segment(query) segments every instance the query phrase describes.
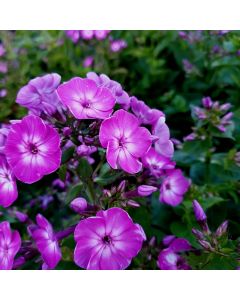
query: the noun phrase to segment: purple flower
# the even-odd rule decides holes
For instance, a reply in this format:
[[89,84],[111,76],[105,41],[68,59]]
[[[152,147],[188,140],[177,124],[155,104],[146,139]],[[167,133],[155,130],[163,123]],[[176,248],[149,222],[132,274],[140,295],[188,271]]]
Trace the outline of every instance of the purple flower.
[[165,122],[165,118],[164,117],[160,117],[156,124],[153,128],[153,134],[159,138],[155,144],[155,148],[158,153],[169,158],[173,156],[174,150],[173,144],[171,140],[170,139],[170,132],[168,127]]
[[114,52],[119,52],[123,49],[127,47],[127,44],[125,40],[119,39],[120,40],[115,40],[111,41],[110,46],[111,51]]
[[59,96],[61,101],[67,106],[76,119],[104,119],[110,116],[113,110],[115,104],[115,100],[111,92],[107,89],[103,87],[99,88],[96,83],[92,80],[88,79],[83,79],[79,77],[75,77],[69,81],[59,86],[57,90]]
[[0,44],[0,57],[4,55],[6,51],[3,45],[4,44]]
[[190,268],[185,259],[175,252],[169,248],[167,248],[160,252],[157,263],[158,267],[162,270],[189,270]]
[[83,63],[83,67],[86,68],[87,68],[92,66],[94,61],[94,57],[92,56],[88,56],[84,59]]
[[66,36],[70,38],[74,43],[77,43],[80,38],[80,30],[67,30],[66,32]]
[[168,175],[163,181],[160,190],[160,199],[159,197],[160,202],[171,205],[171,206],[175,206],[179,205],[182,201],[183,200],[183,196],[187,191],[189,187],[189,182],[183,175],[181,170],[178,169],[174,170],[168,171]]
[[110,166],[114,169],[120,168],[129,173],[132,174],[138,173],[142,167],[142,163],[138,160],[147,152],[151,145],[151,135],[149,131],[145,128],[139,126],[139,122],[137,118],[133,115],[121,109],[115,112],[113,116],[103,121],[100,128],[99,137],[101,145],[105,148],[107,148],[107,160]]
[[191,246],[190,244],[186,239],[182,238],[176,238],[175,236],[169,235],[171,236],[166,236],[163,240],[163,244],[168,247],[160,252],[157,263],[158,267],[163,270],[185,270],[190,269],[190,267],[187,263],[185,259],[179,255],[180,252],[189,251],[193,248]]
[[45,175],[47,175],[55,171],[59,168],[61,160],[60,138],[56,130],[49,125],[45,124],[42,119],[36,116],[31,115],[23,118],[22,121],[12,125],[6,141],[5,150],[5,154],[8,162],[16,178],[25,183],[32,183],[38,181]]
[[131,103],[131,108],[133,112],[138,118],[141,123],[146,124],[155,125],[155,123],[160,119],[158,118],[163,117],[166,115],[160,111],[156,109],[150,109],[144,102],[139,100],[135,97],[131,97],[130,99]]
[[210,97],[206,97],[202,99],[202,103],[205,108],[210,109],[211,108],[213,103]]
[[203,209],[197,200],[193,200],[193,208],[196,220],[199,222],[202,222],[206,221],[207,217]]
[[162,241],[164,246],[169,246],[174,239],[175,239],[177,238],[173,235],[167,235],[169,236],[165,236],[163,239],[163,241]]
[[54,74],[49,74],[41,77],[37,77],[29,81],[29,83],[20,89],[17,95],[16,102],[22,106],[27,107],[33,114],[39,115],[43,112],[48,115],[52,115],[58,111],[61,111],[62,106],[57,94],[56,89],[60,83],[61,79],[60,75],[53,73]]
[[105,211],[99,211],[95,217],[91,217],[84,220],[80,221],[75,230],[74,235],[77,244],[74,253],[74,260],[77,265],[84,269],[105,270],[114,270],[125,269],[130,265],[132,258],[138,254],[142,247],[142,243],[146,238],[143,230],[140,225],[134,224],[127,212],[119,208],[111,208]]
[[96,39],[101,40],[106,39],[110,31],[111,30],[95,30],[94,32]]
[[16,200],[18,196],[18,192],[15,177],[12,172],[12,171],[7,162],[4,156],[0,154],[0,205],[4,207],[8,207],[9,206]]
[[91,72],[87,73],[87,78],[92,80],[100,87],[104,87],[109,89],[114,97],[115,97],[116,103],[118,103],[123,108],[127,110],[129,108],[130,104],[130,98],[128,94],[124,91],[122,87],[119,83],[115,81],[110,79],[107,75],[103,74],[98,75],[94,72]]
[[75,198],[70,204],[71,210],[72,208],[75,212],[79,213],[81,213],[86,210],[87,210],[88,204],[85,198],[79,197],[80,198]]
[[168,158],[159,154],[154,148],[150,148],[142,158],[142,160],[143,166],[149,169],[151,174],[157,178],[161,176],[162,175],[164,170],[170,169],[174,169],[175,165],[175,162],[173,162]]
[[94,36],[94,30],[81,30],[80,33],[82,38],[86,40],[91,40]]
[[7,90],[5,89],[1,89],[0,92],[0,98],[2,98],[6,96],[7,94]]
[[6,74],[8,70],[8,66],[6,62],[0,61],[0,73]]
[[45,218],[40,214],[38,214],[36,218],[37,225],[33,225],[29,226],[29,231],[36,244],[38,251],[40,252],[43,259],[48,268],[53,269],[54,269],[61,259],[62,255],[61,256],[61,251],[51,225],[46,218]]
[[18,232],[19,231],[11,231],[11,230],[9,222],[5,221],[1,223],[0,224],[0,270],[8,270],[12,269],[13,266],[14,258],[19,250],[21,245],[21,238]]

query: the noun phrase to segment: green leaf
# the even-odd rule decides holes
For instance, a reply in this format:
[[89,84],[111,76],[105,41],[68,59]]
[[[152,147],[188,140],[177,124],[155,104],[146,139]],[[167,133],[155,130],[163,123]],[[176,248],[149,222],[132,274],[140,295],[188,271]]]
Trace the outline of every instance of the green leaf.
[[63,152],[62,157],[61,164],[64,164],[70,160],[73,156],[75,149],[75,147],[71,147],[69,148]]

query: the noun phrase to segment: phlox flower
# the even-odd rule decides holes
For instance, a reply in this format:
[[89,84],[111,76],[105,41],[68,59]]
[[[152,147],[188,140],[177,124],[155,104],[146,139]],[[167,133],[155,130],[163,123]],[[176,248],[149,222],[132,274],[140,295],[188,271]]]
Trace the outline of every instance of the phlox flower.
[[74,43],[77,43],[80,38],[81,34],[80,35],[80,30],[67,30],[66,32],[66,36],[71,39]]
[[8,207],[9,206],[16,200],[18,196],[18,192],[16,182],[15,176],[14,176],[10,167],[7,162],[5,157],[4,156],[0,154],[0,205],[4,207]]
[[127,110],[129,108],[130,104],[130,98],[127,92],[123,90],[121,84],[115,81],[110,79],[107,75],[103,74],[98,75],[94,72],[88,72],[87,74],[87,78],[94,80],[99,87],[104,87],[109,89],[112,93],[115,98],[117,104],[121,105],[121,107]]
[[110,46],[111,51],[114,52],[119,52],[123,49],[127,47],[127,44],[125,40],[121,39],[117,40],[115,40],[111,41]]
[[15,175],[18,180],[29,184],[38,181],[45,175],[47,175],[55,171],[59,168],[61,159],[60,138],[56,130],[51,126],[44,123],[42,119],[36,116],[30,115],[25,117],[19,122],[12,125],[8,134],[4,152],[14,175]]
[[142,158],[142,162],[144,166],[144,167],[148,168],[151,174],[157,178],[161,176],[163,174],[164,170],[173,169],[175,166],[175,162],[172,161],[168,158],[158,153],[154,148],[150,148]]
[[165,117],[164,113],[156,109],[152,109],[146,105],[143,101],[139,100],[135,97],[134,96],[130,98],[131,104],[131,109],[136,116],[137,116],[141,123],[146,124],[154,125],[159,119],[161,117]]
[[51,268],[49,269],[54,269],[61,259],[62,255],[61,256],[61,251],[56,237],[51,224],[50,224],[46,218],[45,218],[40,214],[38,214],[36,218],[37,225],[31,225],[28,227],[30,233],[36,244],[38,251],[40,252],[45,264],[45,265],[42,267],[46,269]]
[[12,269],[14,260],[15,257],[20,248],[21,244],[21,238],[18,232],[19,231],[11,231],[11,228],[9,222],[5,221],[1,223],[0,224],[0,270],[8,270]]
[[139,122],[137,118],[133,115],[129,113],[124,110],[120,109],[113,114],[113,116],[103,121],[100,128],[99,137],[101,145],[105,148],[107,148],[107,160],[110,166],[114,169],[120,168],[127,172],[131,174],[137,173],[142,169],[142,164],[139,159],[147,152],[151,145],[151,135],[149,131],[145,128],[139,126]]
[[160,196],[159,201],[172,206],[176,206],[180,204],[183,200],[183,196],[187,191],[190,185],[189,181],[184,177],[181,170],[177,169],[173,170],[169,170],[168,173],[167,177],[163,180],[160,190]]
[[62,103],[66,105],[74,116],[78,119],[104,119],[110,116],[111,113],[115,104],[115,100],[110,90],[103,87],[98,87],[96,83],[92,80],[88,79],[83,79],[79,77],[75,77],[69,81],[59,86],[57,90],[59,96]]
[[60,83],[61,80],[61,76],[55,73],[49,74],[39,77],[37,77],[29,81],[29,83],[21,88],[18,92],[16,102],[22,106],[28,108],[34,115],[39,115],[43,112],[48,115],[52,115],[62,108],[61,102],[59,100],[56,91],[56,89]]
[[162,155],[170,158],[173,156],[174,150],[173,143],[170,139],[170,132],[168,127],[165,122],[165,117],[160,117],[155,125],[154,124],[153,130],[153,134],[158,137],[158,139],[155,143],[155,148],[158,153]]
[[115,270],[126,269],[130,264],[132,259],[138,254],[142,247],[143,242],[146,238],[143,230],[140,225],[134,224],[128,213],[120,208],[113,207],[105,211],[99,211],[95,217],[91,217],[84,220],[80,221],[75,230],[74,235],[75,240],[77,243],[74,253],[74,260],[77,265],[84,269],[105,270]]
[[190,244],[186,239],[182,238],[177,238],[174,236],[168,236],[164,238],[165,242],[168,238],[169,242],[166,245],[169,247],[165,249],[160,252],[157,263],[158,267],[162,270],[186,270],[190,269],[190,267],[187,263],[185,259],[181,257],[180,252],[189,251],[193,248],[191,246]]

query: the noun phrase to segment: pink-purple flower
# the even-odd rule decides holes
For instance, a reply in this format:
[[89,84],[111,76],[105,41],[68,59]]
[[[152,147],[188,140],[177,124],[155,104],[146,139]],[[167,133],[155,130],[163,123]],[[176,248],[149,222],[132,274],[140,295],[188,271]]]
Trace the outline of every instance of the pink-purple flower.
[[144,166],[144,167],[148,168],[151,174],[157,178],[161,176],[164,172],[164,170],[173,169],[175,166],[175,162],[172,161],[168,158],[158,153],[154,148],[150,148],[146,154],[142,157],[142,162]]
[[134,96],[130,98],[131,104],[131,109],[136,116],[137,116],[141,123],[145,124],[154,125],[156,124],[160,117],[165,117],[164,113],[156,109],[152,109],[146,105],[143,101],[139,100],[135,97]]
[[123,49],[127,47],[127,44],[125,40],[121,39],[117,40],[112,40],[110,44],[110,48],[112,52],[119,52]]
[[19,122],[12,125],[9,134],[8,134],[4,152],[13,173],[18,180],[29,184],[38,181],[44,176],[54,172],[59,168],[61,160],[60,138],[56,130],[51,126],[47,124],[40,118],[36,116],[30,115],[25,117]]
[[186,193],[190,185],[189,180],[186,179],[183,175],[181,170],[177,169],[173,170],[169,170],[167,175],[164,179],[161,186],[160,191],[160,196],[159,201],[172,206],[176,206],[180,204],[182,202],[184,194]]
[[168,238],[168,243],[163,242],[165,243],[164,244],[169,247],[165,249],[160,252],[157,263],[158,267],[162,270],[186,270],[190,269],[190,267],[187,263],[186,259],[181,256],[180,252],[190,251],[192,248],[189,242],[185,239],[181,238],[177,238],[174,236],[168,236],[164,238],[165,242]]
[[78,119],[104,119],[110,116],[113,110],[115,104],[115,100],[110,90],[106,88],[102,87],[98,87],[96,83],[92,80],[88,79],[83,79],[79,77],[75,77],[69,81],[59,86],[57,90],[59,96],[62,103],[66,105],[74,116]]
[[129,173],[132,174],[138,173],[142,168],[142,164],[139,159],[147,152],[151,145],[151,135],[149,131],[145,128],[139,126],[139,122],[137,118],[133,115],[121,109],[115,112],[113,116],[103,121],[100,128],[99,137],[102,146],[107,149],[107,160],[110,166],[114,169],[118,169],[120,168]]
[[115,81],[110,79],[107,75],[103,74],[98,75],[94,72],[88,72],[86,77],[94,81],[100,87],[108,88],[111,92],[112,94],[115,98],[117,104],[121,105],[121,107],[127,110],[129,108],[130,104],[130,98],[127,92],[123,90],[121,84]]
[[13,266],[14,259],[21,246],[21,238],[18,232],[19,231],[12,231],[9,222],[5,221],[1,223],[0,224],[0,270],[11,270]]
[[143,230],[140,225],[134,223],[126,211],[115,207],[116,208],[111,208],[105,211],[99,211],[95,217],[91,217],[84,220],[80,221],[75,230],[74,236],[77,243],[74,253],[74,260],[77,265],[84,269],[103,270],[117,270],[126,269],[130,264],[132,259],[138,254],[142,247],[143,242],[146,238]]
[[18,197],[18,193],[15,176],[13,175],[12,171],[7,162],[5,157],[4,156],[0,154],[0,206],[7,207],[11,205],[17,198]]
[[153,134],[158,137],[158,139],[155,143],[155,148],[158,153],[162,155],[170,158],[173,156],[174,150],[173,143],[170,139],[170,132],[168,127],[165,122],[165,117],[160,117],[156,123],[153,128]]
[[40,214],[38,214],[36,218],[37,225],[33,225],[29,226],[29,231],[36,244],[38,251],[40,252],[46,266],[42,267],[47,268],[54,269],[61,259],[62,256],[60,247],[59,246],[58,241],[53,230],[52,226],[47,219]]
[[39,115],[43,112],[48,115],[52,115],[58,111],[61,111],[62,107],[61,103],[58,98],[56,91],[56,89],[60,83],[61,79],[61,76],[55,73],[49,74],[39,77],[37,77],[29,81],[29,83],[21,88],[18,92],[16,102],[22,106],[27,107],[33,114]]

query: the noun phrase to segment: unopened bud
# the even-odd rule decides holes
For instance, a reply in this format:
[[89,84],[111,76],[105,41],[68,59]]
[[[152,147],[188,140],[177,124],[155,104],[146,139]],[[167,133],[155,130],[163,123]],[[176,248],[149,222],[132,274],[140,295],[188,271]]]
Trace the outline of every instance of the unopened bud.
[[64,127],[63,130],[63,135],[66,137],[70,136],[72,132],[72,129],[69,127]]
[[224,221],[217,229],[216,232],[216,236],[219,237],[223,236],[227,231],[228,225],[228,221]]
[[120,193],[124,192],[126,185],[126,180],[122,180],[124,181],[121,181],[117,188],[117,192],[121,192]]
[[148,196],[152,194],[153,192],[157,191],[158,188],[153,186],[145,185],[140,185],[137,189],[139,196]]
[[200,240],[204,239],[204,234],[200,231],[194,228],[193,227],[192,232],[195,236],[196,238]]
[[202,99],[202,103],[205,108],[210,109],[211,108],[213,103],[210,97],[206,97]]
[[16,217],[20,222],[25,223],[28,219],[28,215],[19,211],[16,211],[15,214]]
[[128,200],[127,203],[128,206],[136,208],[140,207],[140,204],[133,200]]
[[149,242],[149,246],[154,247],[156,242],[156,237],[153,236],[150,240]]
[[199,244],[206,250],[210,251],[214,251],[214,249],[209,242],[208,242],[204,240],[198,240]]
[[72,208],[75,212],[80,213],[86,210],[88,206],[86,199],[85,199],[81,197],[77,198],[75,198],[70,204],[71,210]]
[[197,200],[193,200],[193,208],[196,220],[199,222],[199,221],[202,222],[206,220],[207,218],[207,217],[203,209]]

